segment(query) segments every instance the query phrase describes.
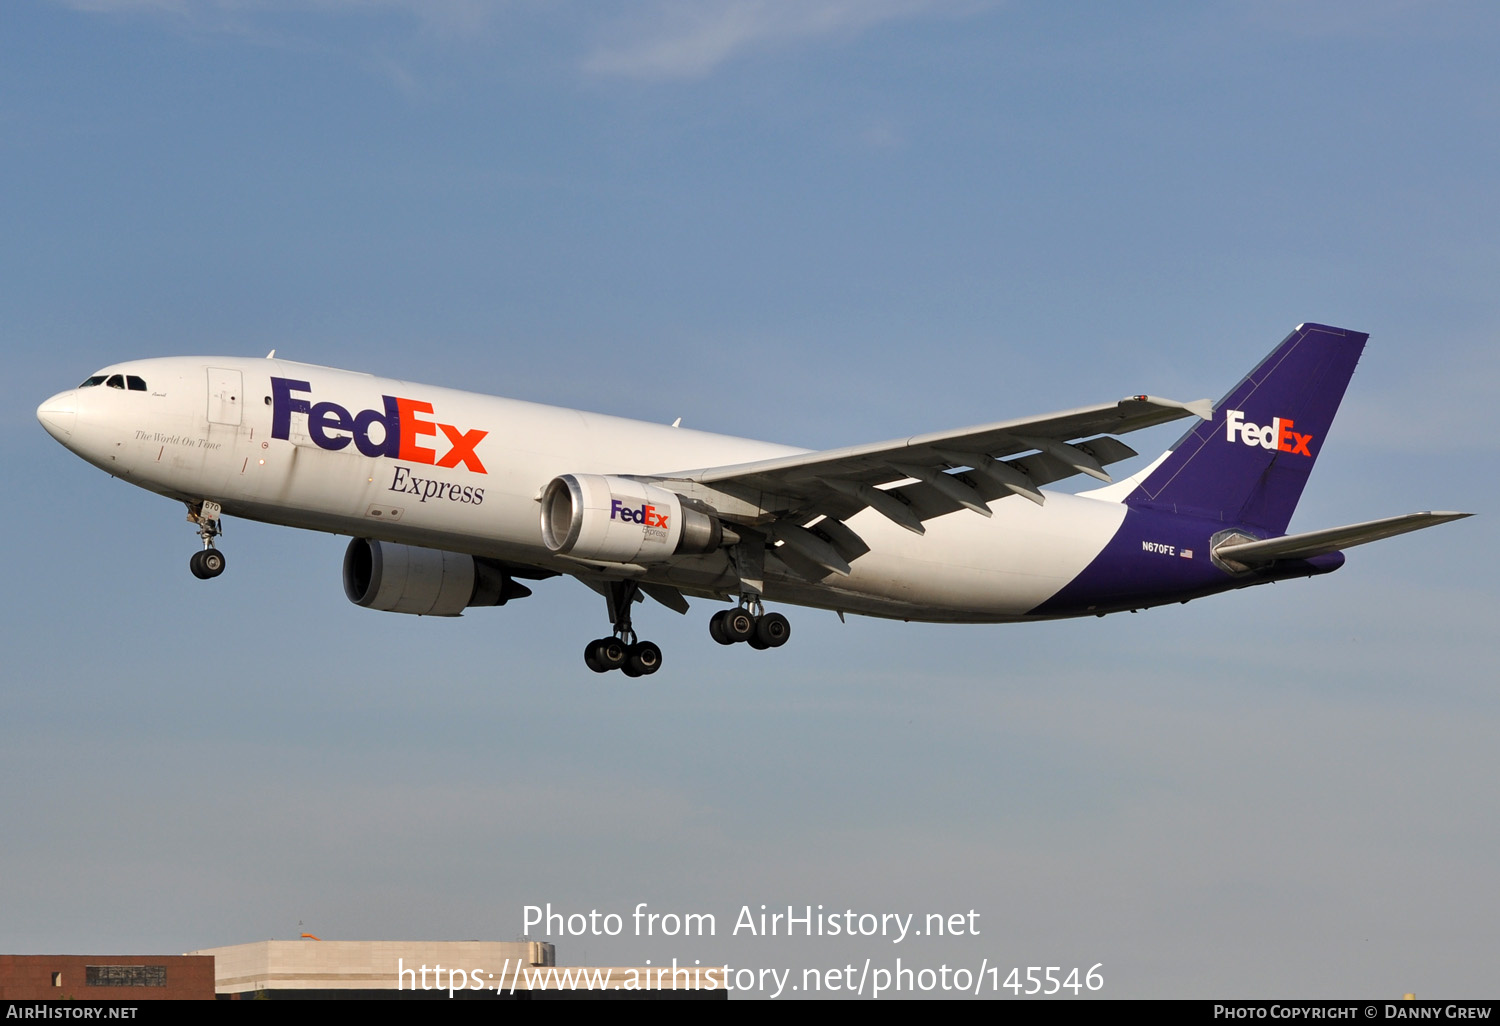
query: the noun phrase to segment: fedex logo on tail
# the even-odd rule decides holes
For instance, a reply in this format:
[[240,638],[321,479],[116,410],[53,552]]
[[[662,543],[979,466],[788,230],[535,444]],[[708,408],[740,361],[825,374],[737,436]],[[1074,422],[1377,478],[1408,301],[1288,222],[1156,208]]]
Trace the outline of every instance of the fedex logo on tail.
[[[402,397],[381,396],[383,409],[369,409],[354,413],[332,402],[312,403],[294,393],[310,394],[310,382],[272,377],[272,438],[289,439],[292,413],[306,414],[308,435],[318,447],[332,451],[343,450],[352,441],[360,453],[368,457],[384,457],[447,468],[462,466],[478,474],[488,473],[474,449],[489,433],[482,430],[463,431],[454,426],[422,418],[435,412],[432,404]],[[440,460],[435,449],[419,444],[427,435],[435,438],[440,430],[450,447]],[[377,424],[380,431],[371,433]]]
[[1238,410],[1227,410],[1226,416],[1227,440],[1232,443],[1237,439],[1247,446],[1257,446],[1269,450],[1276,450],[1309,456],[1313,456],[1308,446],[1314,436],[1310,434],[1301,434],[1293,431],[1294,420],[1274,417],[1270,425],[1262,426],[1245,420],[1243,412]]
[[669,514],[660,512],[654,505],[647,504],[634,509],[627,507],[618,499],[612,499],[611,506],[611,519],[641,524],[649,528],[666,528]]

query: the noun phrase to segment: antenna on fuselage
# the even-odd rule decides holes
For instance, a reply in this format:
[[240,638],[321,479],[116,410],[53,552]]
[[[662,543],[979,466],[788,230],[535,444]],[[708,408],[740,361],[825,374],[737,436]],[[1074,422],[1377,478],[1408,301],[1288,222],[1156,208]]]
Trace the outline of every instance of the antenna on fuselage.
[[266,359],[274,359],[276,351],[274,348],[267,354]]

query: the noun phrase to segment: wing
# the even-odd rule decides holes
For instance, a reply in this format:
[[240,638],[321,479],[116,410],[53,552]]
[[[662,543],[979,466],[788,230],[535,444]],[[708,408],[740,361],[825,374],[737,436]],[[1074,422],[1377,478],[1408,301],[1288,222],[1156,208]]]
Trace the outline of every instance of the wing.
[[1209,399],[1186,403],[1140,394],[1096,406],[865,445],[802,454],[737,465],[687,470],[651,476],[668,488],[708,506],[731,523],[761,531],[779,545],[775,554],[805,576],[849,573],[849,562],[870,549],[843,521],[868,507],[914,533],[924,533],[923,521],[965,509],[990,517],[989,503],[1013,495],[1044,503],[1038,486],[1081,473],[1109,482],[1104,466],[1137,455],[1134,450],[1111,436],[1195,415],[1208,420],[1213,412]]

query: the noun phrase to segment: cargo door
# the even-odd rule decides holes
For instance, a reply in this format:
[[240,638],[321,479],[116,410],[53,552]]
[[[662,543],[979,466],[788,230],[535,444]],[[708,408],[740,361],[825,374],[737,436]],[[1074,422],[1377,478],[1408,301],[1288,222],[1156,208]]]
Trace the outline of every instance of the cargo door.
[[242,420],[243,393],[241,372],[236,370],[209,368],[207,372],[208,395],[207,418],[210,423],[239,426]]

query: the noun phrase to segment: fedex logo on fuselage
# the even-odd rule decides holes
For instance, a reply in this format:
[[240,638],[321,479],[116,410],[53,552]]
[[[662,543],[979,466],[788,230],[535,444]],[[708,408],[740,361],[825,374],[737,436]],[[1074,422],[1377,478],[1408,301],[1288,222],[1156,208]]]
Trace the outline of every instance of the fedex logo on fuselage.
[[1270,425],[1262,426],[1244,420],[1243,411],[1229,409],[1226,413],[1227,440],[1231,442],[1236,441],[1236,436],[1245,445],[1309,456],[1313,455],[1308,447],[1313,435],[1293,432],[1294,420],[1275,417]]
[[[317,446],[330,451],[344,450],[352,441],[363,456],[389,458],[447,468],[462,466],[478,474],[488,473],[474,449],[489,433],[481,430],[462,431],[455,426],[421,418],[434,412],[432,404],[407,398],[382,395],[383,409],[367,409],[354,414],[338,404],[329,402],[312,403],[294,393],[310,394],[310,382],[272,377],[272,438],[289,439],[292,413],[306,414],[308,435]],[[440,430],[450,447],[440,460],[435,449],[419,444],[426,435],[436,437]],[[378,424],[380,430],[372,435],[371,429]]]
[[612,499],[611,506],[611,519],[617,519],[626,522],[638,523],[650,528],[657,528],[666,529],[669,515],[658,511],[656,506],[648,504],[633,509],[624,505],[619,499]]

